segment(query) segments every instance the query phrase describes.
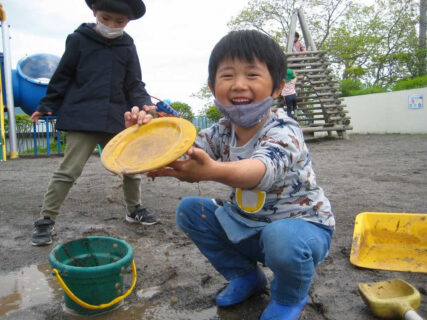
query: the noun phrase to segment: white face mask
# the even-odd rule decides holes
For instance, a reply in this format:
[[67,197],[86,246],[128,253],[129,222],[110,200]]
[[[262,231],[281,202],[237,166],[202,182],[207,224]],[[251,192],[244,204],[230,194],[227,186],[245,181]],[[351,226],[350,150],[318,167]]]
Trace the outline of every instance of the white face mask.
[[101,35],[106,38],[111,39],[119,37],[123,35],[124,27],[122,28],[111,28],[103,24],[97,19],[95,28],[97,32]]

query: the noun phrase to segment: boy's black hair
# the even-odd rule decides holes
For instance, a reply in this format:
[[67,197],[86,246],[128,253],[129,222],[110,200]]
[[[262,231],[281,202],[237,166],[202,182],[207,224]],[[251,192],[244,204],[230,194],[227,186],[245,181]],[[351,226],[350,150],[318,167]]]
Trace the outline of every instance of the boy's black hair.
[[256,57],[261,62],[265,62],[273,81],[273,91],[279,88],[282,81],[285,77],[285,73],[287,68],[286,58],[278,43],[268,36],[256,30],[240,30],[230,32],[217,43],[211,53],[208,69],[209,75],[208,80],[213,88],[215,84],[215,78],[219,63],[228,58],[244,60],[252,63]]
[[295,32],[295,38],[299,39],[300,36],[298,32]]
[[93,4],[93,6],[94,10],[99,11],[104,11],[117,13],[122,14],[127,16],[130,20],[135,18],[133,12],[131,8],[126,2],[114,0],[96,0]]

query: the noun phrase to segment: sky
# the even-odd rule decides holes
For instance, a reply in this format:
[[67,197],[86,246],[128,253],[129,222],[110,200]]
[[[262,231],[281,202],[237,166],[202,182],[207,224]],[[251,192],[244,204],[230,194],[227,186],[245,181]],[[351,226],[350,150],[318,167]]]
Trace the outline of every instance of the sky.
[[[147,10],[146,14],[140,19],[131,21],[124,30],[134,39],[141,65],[142,79],[146,84],[147,91],[153,96],[189,104],[196,115],[204,106],[204,101],[190,97],[196,93],[206,84],[209,55],[214,46],[229,30],[227,23],[247,6],[248,0],[217,0],[213,1],[199,0],[144,0]],[[29,55],[47,52],[61,57],[65,48],[65,38],[84,22],[95,22],[95,18],[84,0],[0,0],[6,12],[7,23],[10,27],[9,31],[12,69],[16,69],[19,60]],[[4,50],[1,42],[0,51]]]

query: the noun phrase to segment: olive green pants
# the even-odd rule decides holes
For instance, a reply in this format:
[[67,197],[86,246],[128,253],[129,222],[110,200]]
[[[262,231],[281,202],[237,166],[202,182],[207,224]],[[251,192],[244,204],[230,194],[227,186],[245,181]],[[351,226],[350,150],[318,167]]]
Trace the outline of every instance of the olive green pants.
[[[80,176],[86,163],[98,144],[103,148],[106,144],[114,135],[106,133],[74,132],[67,132],[66,149],[63,160],[58,169],[53,174],[44,197],[43,205],[40,215],[43,217],[47,216],[54,220],[59,212],[61,206],[77,178]],[[132,210],[137,205],[141,203],[141,189],[140,191],[141,175],[136,175],[128,176],[124,175],[123,180],[123,187],[124,197],[128,210]]]

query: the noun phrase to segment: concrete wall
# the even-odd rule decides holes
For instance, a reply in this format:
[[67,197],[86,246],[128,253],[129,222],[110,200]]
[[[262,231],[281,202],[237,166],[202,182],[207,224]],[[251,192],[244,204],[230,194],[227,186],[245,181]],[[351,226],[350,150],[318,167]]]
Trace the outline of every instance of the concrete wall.
[[[343,102],[349,112],[353,129],[347,132],[349,133],[421,133],[427,133],[427,87],[425,88],[407,90],[350,97],[345,97]],[[423,100],[423,106],[419,109],[413,109],[409,108],[409,97],[414,95],[421,95]]]

